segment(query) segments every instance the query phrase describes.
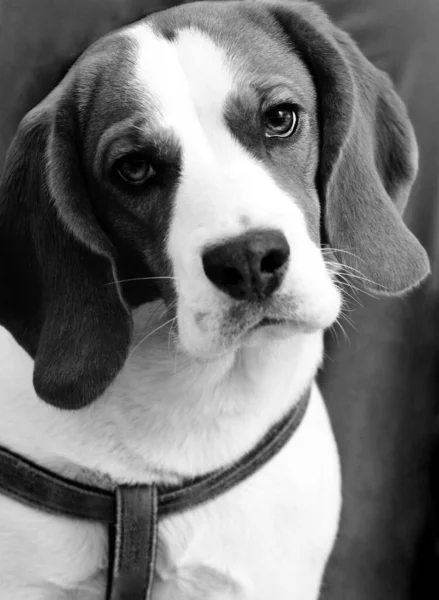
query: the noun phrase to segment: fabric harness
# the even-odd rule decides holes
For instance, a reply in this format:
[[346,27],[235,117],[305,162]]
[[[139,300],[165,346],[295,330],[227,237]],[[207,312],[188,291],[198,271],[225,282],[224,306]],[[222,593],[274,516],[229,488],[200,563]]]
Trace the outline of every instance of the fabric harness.
[[185,481],[175,486],[154,484],[133,486],[121,485],[111,491],[79,483],[60,476],[12,452],[6,448],[0,447],[0,493],[31,507],[51,514],[104,523],[109,528],[109,567],[106,600],[150,600],[151,596],[155,566],[158,523],[161,518],[182,512],[209,501],[226,492],[246,479],[262,467],[286,445],[302,421],[308,405],[311,393],[310,387],[289,412],[269,430],[253,449],[231,465]]

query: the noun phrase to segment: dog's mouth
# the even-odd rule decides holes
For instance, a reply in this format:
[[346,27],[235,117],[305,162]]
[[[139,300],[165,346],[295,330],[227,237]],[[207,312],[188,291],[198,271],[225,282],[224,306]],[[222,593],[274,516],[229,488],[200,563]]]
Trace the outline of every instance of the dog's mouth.
[[245,331],[244,335],[245,337],[249,335],[266,330],[272,339],[277,337],[284,338],[299,332],[304,333],[312,333],[317,329],[313,324],[301,319],[296,316],[290,318],[286,317],[274,317],[264,316]]
[[284,319],[279,319],[268,317],[264,317],[260,322],[256,324],[256,328],[262,327],[273,326],[278,326],[290,324],[292,322]]
[[294,324],[293,320],[284,319],[269,317],[263,317],[263,318],[252,326],[251,326],[249,331],[253,331],[265,328],[272,327],[286,327],[291,328]]
[[265,330],[270,338],[284,337],[290,335],[299,328],[299,323],[294,319],[290,318],[280,318],[264,316],[245,330],[243,334],[245,338],[259,332],[264,333]]
[[224,313],[220,319],[221,324],[219,331],[223,340],[227,340],[233,345],[241,341],[245,343],[249,338],[261,341],[287,338],[300,332],[311,332],[315,330],[315,326],[300,314],[293,298],[283,298],[279,300],[273,299],[264,305],[250,305],[240,304],[236,305]]

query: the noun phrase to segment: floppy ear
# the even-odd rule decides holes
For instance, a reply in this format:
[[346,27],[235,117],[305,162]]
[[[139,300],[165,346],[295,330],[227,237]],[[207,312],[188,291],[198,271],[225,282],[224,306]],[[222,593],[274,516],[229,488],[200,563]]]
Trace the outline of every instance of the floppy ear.
[[22,122],[9,150],[0,184],[0,276],[2,288],[0,296],[0,322],[35,360],[34,384],[37,394],[47,402],[62,408],[75,409],[87,405],[103,393],[122,367],[126,359],[131,337],[131,315],[121,296],[117,285],[107,285],[115,279],[115,250],[95,219],[86,188],[76,136],[75,113],[72,100],[65,96],[35,108]]
[[312,74],[317,89],[321,140],[321,150],[317,185],[322,203],[324,234],[340,262],[361,272],[366,278],[363,286],[377,293],[397,294],[415,286],[429,274],[429,262],[425,251],[405,225],[400,215],[407,201],[417,169],[417,148],[414,134],[404,106],[386,75],[372,66],[361,53],[349,36],[337,29],[317,6],[307,2],[290,5],[269,6],[269,10],[281,27],[292,50],[300,55]]

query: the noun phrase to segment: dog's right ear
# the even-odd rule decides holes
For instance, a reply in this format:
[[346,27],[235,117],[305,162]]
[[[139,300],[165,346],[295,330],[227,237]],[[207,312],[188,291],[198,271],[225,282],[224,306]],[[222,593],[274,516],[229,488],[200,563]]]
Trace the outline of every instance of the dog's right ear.
[[319,7],[312,2],[284,2],[277,0],[267,5],[289,49],[301,58],[312,76],[317,94],[320,131],[320,159],[316,183],[322,206],[322,230],[338,261],[349,269],[362,275],[362,286],[376,294],[397,295],[411,289],[426,278],[430,270],[428,257],[424,249],[402,220],[401,213],[407,201],[417,169],[417,148],[414,133],[404,106],[386,75],[375,68],[359,50],[351,38],[333,25]]
[[115,250],[94,216],[92,204],[88,195],[83,171],[74,91],[70,88],[53,95],[24,118],[8,152],[0,185],[0,324],[7,328],[23,348],[35,359],[34,384],[37,394],[45,401],[61,408],[76,409],[91,403],[105,391],[122,367],[126,359],[131,339],[131,314],[116,283]]

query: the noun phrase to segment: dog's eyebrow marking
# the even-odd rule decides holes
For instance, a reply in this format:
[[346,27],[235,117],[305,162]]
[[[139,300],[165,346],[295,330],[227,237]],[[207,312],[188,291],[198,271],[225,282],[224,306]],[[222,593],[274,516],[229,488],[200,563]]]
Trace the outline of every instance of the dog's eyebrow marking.
[[156,126],[153,117],[145,111],[145,114],[140,113],[117,122],[106,130],[104,132],[99,139],[93,164],[95,172],[99,172],[99,168],[106,162],[111,162],[123,154],[138,150],[142,150],[147,146],[151,147],[152,145],[163,148],[168,147],[174,147],[174,141],[168,132],[164,131]]
[[134,127],[132,117],[128,117],[116,123],[107,129],[101,136],[97,145],[94,161],[94,170],[98,171],[99,165],[103,164],[104,156],[110,145],[120,137],[124,135],[129,127]]

